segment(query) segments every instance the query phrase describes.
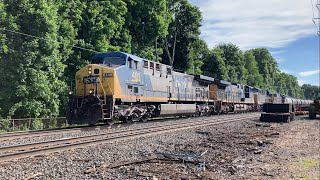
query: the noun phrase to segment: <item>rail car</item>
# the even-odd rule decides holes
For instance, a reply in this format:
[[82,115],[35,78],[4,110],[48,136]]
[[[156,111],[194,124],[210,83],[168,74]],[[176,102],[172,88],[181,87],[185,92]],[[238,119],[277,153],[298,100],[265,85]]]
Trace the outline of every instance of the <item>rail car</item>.
[[193,75],[174,71],[170,66],[138,57],[127,53],[119,52],[109,52],[97,54],[91,59],[91,63],[82,68],[76,73],[74,90],[70,91],[70,100],[68,106],[67,116],[69,124],[94,124],[100,121],[112,124],[116,121],[132,122],[133,121],[145,121],[152,117],[165,116],[199,116],[233,112],[242,112],[260,110],[263,104],[270,95],[268,91],[248,86],[215,79],[207,76],[199,75]]
[[280,122],[289,122],[294,120],[295,119],[295,115],[300,115],[305,114],[307,113],[307,109],[309,105],[312,101],[308,100],[295,99],[293,98],[283,96],[280,98],[282,102],[278,102],[272,103],[268,102],[264,103],[263,107],[263,111],[261,114],[260,120],[263,121],[269,122],[273,121]]

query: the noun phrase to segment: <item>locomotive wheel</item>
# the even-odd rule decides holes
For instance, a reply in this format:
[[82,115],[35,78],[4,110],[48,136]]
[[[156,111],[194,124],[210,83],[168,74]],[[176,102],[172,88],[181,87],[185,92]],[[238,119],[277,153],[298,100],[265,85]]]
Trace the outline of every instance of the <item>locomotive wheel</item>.
[[136,112],[134,112],[130,115],[132,116],[130,116],[125,119],[127,123],[131,123],[135,121],[140,121],[139,116]]
[[140,118],[140,121],[143,122],[147,122],[150,117],[150,115],[148,114],[146,114]]
[[125,122],[130,124],[131,123],[133,122],[132,117],[125,117],[124,120]]
[[106,121],[108,125],[113,125],[115,122],[115,120],[111,119],[107,119]]
[[147,122],[148,120],[148,118],[147,117],[143,117],[138,120],[141,122]]

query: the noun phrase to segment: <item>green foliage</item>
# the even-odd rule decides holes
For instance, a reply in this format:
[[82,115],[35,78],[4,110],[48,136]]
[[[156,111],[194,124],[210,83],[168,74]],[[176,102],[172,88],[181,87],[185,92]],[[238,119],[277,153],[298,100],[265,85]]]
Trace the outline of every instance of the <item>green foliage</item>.
[[257,48],[259,49],[254,49],[250,50],[253,54],[258,64],[259,71],[263,76],[263,83],[261,88],[263,88],[267,89],[271,91],[276,91],[275,84],[275,82],[276,78],[279,73],[279,71],[278,66],[276,61],[272,56],[269,51],[265,48]]
[[247,51],[244,53],[245,67],[248,73],[247,80],[247,84],[254,87],[262,87],[263,85],[263,76],[260,74],[257,61],[255,59],[252,52],[251,51]]
[[187,72],[191,74],[202,74],[201,66],[202,67],[204,63],[203,61],[204,59],[208,54],[209,52],[207,45],[203,40],[199,39],[194,39],[188,46],[188,50],[187,59],[188,61]]
[[16,117],[39,117],[49,115],[55,116],[59,114],[60,101],[59,97],[65,90],[65,83],[62,81],[63,77],[64,66],[61,61],[61,56],[59,52],[59,45],[57,35],[58,27],[57,22],[58,18],[57,9],[53,1],[40,1],[38,2],[26,0],[21,1],[13,0],[5,0],[5,9],[7,18],[0,22],[0,26],[12,29],[21,32],[47,39],[43,40],[27,37],[8,32],[2,32],[1,36],[5,37],[3,43],[2,49],[0,52],[0,62],[1,64],[0,71],[3,72],[0,76],[0,81],[2,82],[1,95],[3,100],[0,106],[4,114]]
[[128,30],[124,28],[125,18],[127,11],[126,3],[121,0],[82,1],[80,0],[71,1],[62,0],[60,4],[59,12],[60,16],[60,33],[64,37],[60,40],[68,45],[74,45],[82,48],[91,49],[92,51],[76,48],[64,47],[63,51],[65,55],[65,63],[67,66],[65,73],[68,81],[74,79],[74,73],[89,62],[91,56],[97,52],[114,51],[125,51],[130,52],[131,44],[130,46],[131,37]]
[[226,80],[231,81],[229,82],[234,82],[246,84],[247,80],[247,71],[245,68],[245,64],[244,57],[242,51],[240,51],[239,47],[233,44],[229,43],[230,44],[220,44],[216,47],[222,51],[222,56],[224,60],[227,71],[228,76]]
[[304,98],[312,100],[318,99],[320,96],[320,87],[318,86],[308,84],[304,84],[301,88],[304,96]]
[[162,58],[164,63],[169,64],[175,68],[185,71],[191,71],[194,65],[198,72],[200,72],[200,68],[196,67],[197,66],[201,65],[196,51],[199,50],[196,46],[200,47],[204,44],[202,43],[199,37],[200,33],[200,29],[202,18],[201,13],[198,7],[192,5],[186,0],[168,0],[167,3],[169,11],[170,22],[168,30],[168,34],[163,40],[163,52]]
[[160,55],[162,52],[161,47],[157,47],[157,54],[156,51],[156,43],[158,39],[165,37],[168,33],[168,28],[170,19],[168,17],[168,12],[166,4],[166,0],[141,0],[137,1],[131,0],[124,0],[127,5],[128,11],[126,15],[126,21],[125,28],[128,29],[129,33],[132,38],[132,52],[142,57],[158,61],[158,57],[155,57],[156,54]]
[[6,119],[2,119],[0,116],[0,132],[7,132],[11,130],[10,127],[11,123],[10,120]]
[[44,122],[43,124],[42,120],[38,119],[36,119],[32,121],[31,128],[33,130],[39,130],[44,128]]
[[228,78],[228,74],[224,60],[223,56],[223,52],[222,50],[218,48],[215,48],[211,50],[205,58],[204,64],[202,67],[203,73],[208,76],[213,77],[217,79],[223,80],[227,80]]

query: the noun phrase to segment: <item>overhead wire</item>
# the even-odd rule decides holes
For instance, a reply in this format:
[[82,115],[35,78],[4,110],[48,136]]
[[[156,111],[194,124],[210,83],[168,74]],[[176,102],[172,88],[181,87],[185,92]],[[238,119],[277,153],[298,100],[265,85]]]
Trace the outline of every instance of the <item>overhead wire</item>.
[[[13,33],[29,37],[38,39],[46,41],[50,41],[50,40],[45,38],[32,35],[20,32],[13,30],[3,27],[1,28],[0,29],[2,30]],[[66,46],[74,48],[88,51],[96,53],[100,53],[100,52],[90,49],[77,46],[73,45],[68,45]],[[62,42],[59,42],[59,44],[62,44]]]
[[315,26],[316,31],[318,32],[319,30],[318,31],[318,26],[316,22],[317,18],[315,17],[314,6],[313,0],[310,0],[312,11],[312,21]]
[[313,5],[314,6],[313,4],[313,0],[310,0],[311,6],[312,8],[313,18],[315,18],[314,9]]

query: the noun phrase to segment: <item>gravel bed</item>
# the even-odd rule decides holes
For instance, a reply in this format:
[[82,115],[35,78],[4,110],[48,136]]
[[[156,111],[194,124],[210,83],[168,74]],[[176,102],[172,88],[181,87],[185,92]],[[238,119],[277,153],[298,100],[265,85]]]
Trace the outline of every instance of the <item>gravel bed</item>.
[[[176,119],[158,120],[150,121],[147,123],[134,123],[130,125],[123,124],[126,126],[116,126],[112,128],[108,128],[108,126],[104,127],[101,129],[91,130],[87,130],[76,132],[69,132],[59,133],[51,135],[47,135],[35,137],[29,137],[31,138],[26,137],[24,138],[16,139],[5,141],[0,141],[0,147],[7,146],[18,145],[32,143],[44,141],[56,140],[59,139],[76,137],[94,135],[113,132],[117,131],[128,130],[143,128],[154,126],[160,126],[173,124],[179,122],[189,122],[202,119],[202,120],[206,120],[214,118],[219,118],[217,117],[219,116],[211,116],[211,117],[189,118],[180,118]],[[220,115],[219,117],[228,117],[233,116],[231,115]],[[247,113],[251,115],[255,113]]]
[[[42,179],[155,179],[197,179],[202,178],[206,179],[214,177],[213,179],[246,179],[250,177],[259,178],[258,174],[266,179],[270,179],[270,173],[260,167],[263,160],[262,154],[267,151],[272,145],[272,141],[278,138],[281,133],[290,127],[294,122],[290,124],[262,123],[255,121],[245,121],[191,129],[150,136],[80,149],[66,151],[62,153],[58,153],[32,158],[28,158],[0,164],[0,179],[19,179],[32,177]],[[121,165],[132,161],[142,161],[133,164]],[[154,159],[148,160],[151,157],[162,157]],[[166,156],[168,161],[162,159]],[[111,166],[117,166],[113,168],[107,168]]]

